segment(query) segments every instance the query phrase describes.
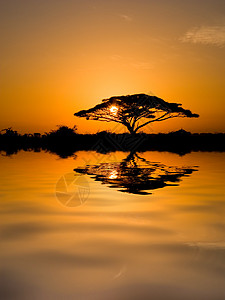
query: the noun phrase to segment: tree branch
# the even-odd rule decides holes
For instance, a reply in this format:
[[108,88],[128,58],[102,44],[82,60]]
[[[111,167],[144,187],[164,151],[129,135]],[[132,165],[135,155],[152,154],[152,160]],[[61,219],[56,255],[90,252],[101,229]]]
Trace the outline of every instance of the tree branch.
[[157,119],[151,120],[139,126],[135,129],[135,132],[138,132],[136,131],[143,127],[150,123],[158,121],[163,121],[171,118],[178,117],[176,116],[169,116],[165,118],[161,118],[163,117]]

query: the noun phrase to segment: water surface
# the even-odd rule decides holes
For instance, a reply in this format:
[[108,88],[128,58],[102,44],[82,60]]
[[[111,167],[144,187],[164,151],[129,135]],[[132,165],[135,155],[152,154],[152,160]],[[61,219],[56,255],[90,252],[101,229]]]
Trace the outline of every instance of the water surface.
[[[0,186],[1,241],[0,248],[0,291],[2,299],[147,299],[225,299],[225,199],[224,195],[225,161],[225,153],[192,153],[181,157],[175,154],[154,152],[137,153],[143,160],[135,166],[129,163],[124,169],[121,165],[130,153],[117,152],[106,155],[82,151],[77,153],[75,158],[62,159],[48,153],[21,152],[11,157],[0,156]],[[135,182],[139,189],[130,187],[131,182]]]

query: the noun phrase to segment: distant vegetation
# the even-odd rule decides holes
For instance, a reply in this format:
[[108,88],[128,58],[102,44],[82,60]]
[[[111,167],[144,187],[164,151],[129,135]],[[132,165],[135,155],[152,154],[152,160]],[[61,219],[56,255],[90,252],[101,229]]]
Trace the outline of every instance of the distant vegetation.
[[66,137],[74,137],[76,135],[77,127],[75,124],[72,128],[70,128],[64,125],[57,125],[58,129],[54,130],[52,130],[48,133],[45,133],[45,136],[52,137],[63,138]]
[[95,134],[78,134],[76,125],[71,128],[61,124],[57,129],[43,134],[38,133],[28,134],[20,134],[11,128],[7,128],[0,131],[0,151],[2,155],[11,155],[16,153],[21,150],[28,151],[45,151],[58,154],[62,158],[73,156],[77,151],[84,150],[91,150],[103,153],[114,151],[122,151],[133,152],[137,151],[141,152],[146,151],[169,151],[183,155],[192,151],[225,151],[225,133],[219,133],[215,134],[209,133],[195,133],[193,134],[182,129],[174,132],[153,134],[139,133],[133,136],[128,133],[117,134],[106,131],[102,131]]

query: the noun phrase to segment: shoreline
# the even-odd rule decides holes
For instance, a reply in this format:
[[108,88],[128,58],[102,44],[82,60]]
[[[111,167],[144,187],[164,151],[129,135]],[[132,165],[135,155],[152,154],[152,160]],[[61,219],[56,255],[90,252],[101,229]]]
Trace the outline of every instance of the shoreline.
[[78,151],[84,150],[89,151],[95,151],[101,153],[105,153],[117,151],[131,152],[158,151],[164,151],[176,153],[180,155],[184,155],[193,151],[206,151],[210,152],[214,151],[221,152],[225,152],[225,133],[194,133],[194,134],[184,131],[180,131],[168,133],[148,134],[140,133],[133,136],[128,133],[117,134],[104,131],[94,134],[79,134],[75,133],[71,135],[53,135],[49,134],[43,135],[38,134],[30,135],[0,135],[0,152],[5,152],[4,155],[9,155],[16,154],[19,150],[30,151],[38,151],[45,150],[59,155],[60,157],[65,158],[73,155]]

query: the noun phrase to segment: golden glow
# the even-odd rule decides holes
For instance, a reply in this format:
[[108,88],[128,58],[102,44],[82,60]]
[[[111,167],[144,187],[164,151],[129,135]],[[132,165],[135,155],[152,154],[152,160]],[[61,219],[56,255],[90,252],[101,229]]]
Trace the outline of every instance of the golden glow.
[[116,179],[118,176],[118,172],[115,170],[114,170],[110,172],[109,179]]
[[111,106],[110,111],[112,114],[116,116],[118,112],[118,107],[114,106]]
[[[152,127],[145,128],[146,132],[164,132],[177,130],[181,128],[194,132],[212,132],[225,131],[225,92],[223,79],[225,75],[224,49],[215,45],[207,45],[181,41],[183,36],[201,20],[211,20],[211,9],[208,4],[204,9],[199,1],[189,0],[190,5],[186,6],[182,1],[176,7],[168,1],[143,1],[97,1],[93,7],[88,1],[60,1],[52,8],[52,1],[46,0],[42,6],[36,1],[20,1],[12,0],[1,3],[0,16],[2,32],[1,58],[4,62],[0,80],[0,129],[10,127],[21,132],[45,132],[55,128],[58,123],[72,126],[76,124],[80,133],[88,133],[111,129],[111,123],[95,121],[88,121],[82,118],[76,118],[73,114],[79,110],[91,108],[102,100],[113,96],[140,93],[153,94],[170,102],[182,103],[183,107],[200,114],[200,119],[179,118],[156,123],[152,123]],[[211,1],[212,11],[222,11]],[[193,16],[193,5],[199,13]],[[156,12],[149,17],[151,11]],[[123,13],[128,10],[127,16]]]

